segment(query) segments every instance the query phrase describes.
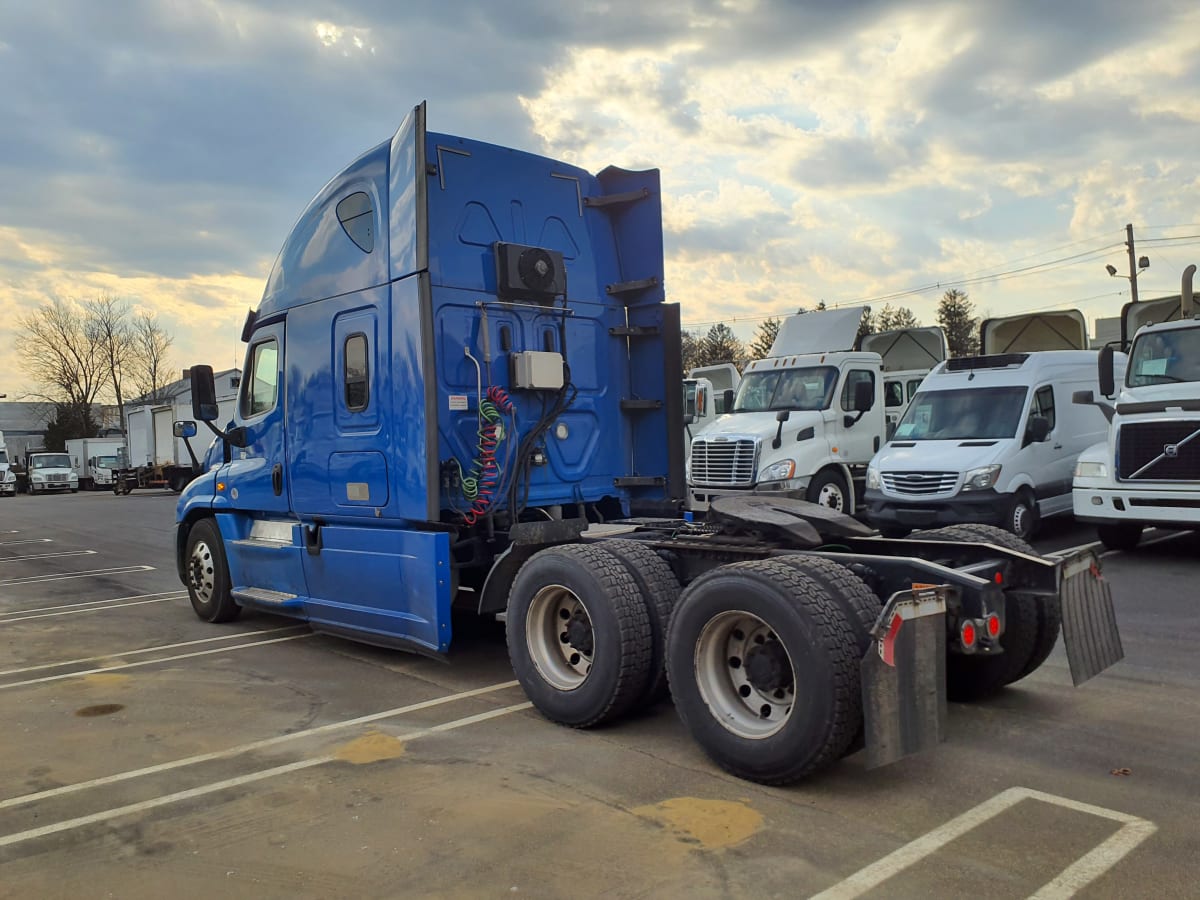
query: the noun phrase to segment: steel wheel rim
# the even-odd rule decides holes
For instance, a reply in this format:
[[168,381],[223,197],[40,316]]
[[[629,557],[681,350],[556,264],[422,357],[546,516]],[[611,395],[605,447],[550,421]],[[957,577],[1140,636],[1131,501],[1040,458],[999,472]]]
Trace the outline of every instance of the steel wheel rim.
[[1027,529],[1029,512],[1023,501],[1018,500],[1014,508],[1012,520],[1013,531],[1016,536],[1024,537]]
[[840,486],[834,483],[823,484],[819,492],[817,500],[819,504],[841,511],[844,506],[844,497]]
[[543,679],[557,690],[570,691],[580,687],[589,675],[595,654],[594,647],[581,646],[581,635],[586,631],[588,638],[594,642],[594,629],[587,607],[575,593],[564,586],[555,584],[543,587],[535,594],[525,620],[526,641],[532,662]]
[[[786,649],[766,622],[753,614],[743,611],[727,611],[717,615],[708,622],[697,639],[694,665],[697,684],[703,700],[717,721],[726,729],[741,738],[759,740],[771,737],[787,724],[794,710],[796,683],[795,668]],[[751,683],[745,662],[756,647],[769,647],[781,656],[789,683],[786,687],[763,690]]]
[[215,595],[215,573],[216,563],[211,549],[204,540],[196,542],[191,553],[189,563],[189,583],[197,600],[202,604],[209,604]]

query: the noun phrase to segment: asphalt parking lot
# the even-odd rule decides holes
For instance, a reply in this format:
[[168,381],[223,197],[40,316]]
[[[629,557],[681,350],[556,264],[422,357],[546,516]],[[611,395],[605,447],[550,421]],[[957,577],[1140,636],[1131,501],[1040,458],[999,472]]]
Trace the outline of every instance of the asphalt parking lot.
[[[0,897],[160,897],[200,891],[234,897],[889,897],[1193,897],[1200,893],[1200,666],[1193,645],[1200,628],[1198,539],[1157,534],[1135,554],[1106,554],[1127,659],[1078,690],[1072,687],[1061,646],[1041,670],[988,703],[951,706],[948,741],[933,752],[872,772],[856,754],[818,778],[787,789],[764,788],[720,773],[689,739],[668,703],[610,728],[582,733],[551,725],[529,708],[508,664],[501,625],[458,621],[454,652],[446,663],[311,634],[304,625],[253,612],[224,627],[196,620],[172,568],[174,494],[143,493],[0,498]],[[1039,542],[1043,551],[1087,543],[1087,529],[1051,524]]]

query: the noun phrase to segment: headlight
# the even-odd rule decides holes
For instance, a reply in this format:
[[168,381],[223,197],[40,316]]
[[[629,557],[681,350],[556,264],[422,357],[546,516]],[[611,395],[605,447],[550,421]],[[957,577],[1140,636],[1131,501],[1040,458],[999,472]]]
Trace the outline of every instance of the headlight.
[[1099,462],[1095,462],[1079,461],[1076,466],[1074,476],[1080,478],[1107,478],[1107,473],[1106,464]]
[[795,465],[794,461],[789,459],[777,462],[763,469],[759,477],[760,482],[769,482],[786,480],[793,476],[795,469]]
[[1000,463],[968,470],[965,475],[965,480],[962,491],[985,490],[996,485],[1001,469]]
[[70,476],[69,481],[74,482],[78,480],[78,476],[76,474],[72,473]]
[[37,482],[41,482],[44,480],[44,476],[40,474],[33,474],[32,477],[32,481]]
[[880,489],[881,481],[879,471],[874,465],[868,467],[866,475],[866,489]]

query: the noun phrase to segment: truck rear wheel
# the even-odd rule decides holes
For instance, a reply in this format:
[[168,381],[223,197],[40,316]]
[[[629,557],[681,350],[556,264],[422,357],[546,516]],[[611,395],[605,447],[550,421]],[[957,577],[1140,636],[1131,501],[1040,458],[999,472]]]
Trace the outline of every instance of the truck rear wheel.
[[[849,622],[855,637],[858,656],[860,662],[872,646],[873,640],[870,633],[882,610],[882,602],[860,577],[844,566],[830,559],[814,556],[796,554],[773,557],[773,561],[786,565],[808,576],[818,583],[839,606]],[[846,755],[856,752],[864,747],[864,733],[861,725],[846,751]]]
[[510,591],[507,608],[506,629],[510,660],[518,679],[533,705],[548,719],[572,727],[591,727],[616,718],[630,709],[646,691],[653,655],[653,641],[649,617],[637,583],[620,558],[598,546],[577,544],[554,547],[538,552],[521,567]]
[[859,659],[853,626],[837,602],[812,577],[774,559],[728,564],[704,574],[685,589],[672,617],[667,643],[667,670],[676,710],[691,734],[717,766],[739,777],[773,786],[791,783],[825,768],[843,755],[862,725]]
[[198,617],[210,623],[221,623],[234,620],[241,614],[241,608],[233,599],[230,593],[230,579],[221,536],[215,522],[210,519],[202,519],[193,524],[188,534],[185,566],[186,582],[192,606]]
[[[1057,599],[1042,598],[1011,592],[1005,594],[1005,630],[998,641],[1004,653],[995,656],[948,653],[947,666],[947,694],[951,700],[966,701],[987,696],[1029,675],[1043,664],[1057,641],[1061,626],[1061,608]],[[989,543],[1030,555],[1039,556],[1036,550],[1024,540],[1001,528],[980,524],[962,524],[914,534],[913,540],[942,540],[975,543]]]
[[670,566],[649,546],[635,540],[607,539],[600,545],[623,562],[628,572],[637,583],[648,615],[651,633],[652,653],[648,683],[642,701],[645,705],[651,705],[667,697],[669,693],[665,669],[666,635],[671,615],[680,595],[680,585]]
[[1132,551],[1138,546],[1142,537],[1143,527],[1140,523],[1120,522],[1111,524],[1102,524],[1097,526],[1098,537],[1105,548],[1109,550]]

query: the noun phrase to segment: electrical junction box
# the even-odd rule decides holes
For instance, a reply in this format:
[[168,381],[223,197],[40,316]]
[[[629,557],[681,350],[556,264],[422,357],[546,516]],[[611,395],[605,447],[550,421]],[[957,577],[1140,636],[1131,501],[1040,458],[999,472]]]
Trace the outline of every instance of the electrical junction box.
[[562,355],[557,352],[525,351],[511,353],[511,384],[514,389],[543,390],[559,390],[563,387],[564,363]]

